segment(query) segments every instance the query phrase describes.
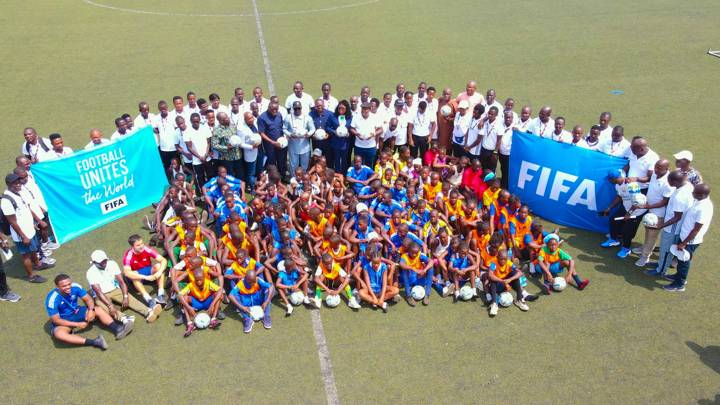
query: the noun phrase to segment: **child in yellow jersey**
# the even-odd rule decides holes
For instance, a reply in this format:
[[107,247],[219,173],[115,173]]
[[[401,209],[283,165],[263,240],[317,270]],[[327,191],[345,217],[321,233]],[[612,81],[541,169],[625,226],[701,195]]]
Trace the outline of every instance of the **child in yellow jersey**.
[[[210,329],[214,329],[220,326],[217,316],[223,296],[222,283],[222,277],[218,274],[213,274],[212,270],[209,275],[218,277],[221,280],[219,285],[208,279],[204,273],[202,258],[195,257],[190,260],[190,264],[192,268],[193,282],[187,284],[179,293],[179,300],[183,308],[185,315],[187,324],[184,336],[188,337],[196,328],[194,321],[197,311],[207,311],[211,319],[209,326]],[[187,271],[184,275],[188,275]]]
[[236,284],[238,280],[243,279],[248,270],[254,270],[259,278],[266,280],[271,281],[271,274],[267,268],[253,258],[249,257],[246,249],[238,249],[236,255],[236,259],[230,266],[226,268],[225,277],[229,280],[230,288],[233,288]]
[[430,176],[430,182],[423,184],[423,197],[427,202],[433,206],[439,201],[442,196],[442,184],[440,181],[440,176],[438,172],[433,172]]
[[478,225],[482,220],[478,212],[477,207],[477,201],[472,197],[464,201],[461,207],[459,214],[459,227],[461,231],[461,234],[466,235]]
[[457,227],[461,213],[463,204],[459,193],[455,190],[453,190],[448,193],[447,197],[443,197],[443,203],[442,210],[446,219],[448,223],[456,227]]
[[391,168],[386,168],[382,175],[381,180],[381,185],[386,188],[389,189],[393,187],[395,182],[396,178],[394,175],[394,170]]
[[525,205],[522,205],[516,214],[509,217],[508,226],[507,239],[509,246],[513,251],[514,257],[522,259],[523,255],[522,251],[525,250],[525,243],[526,235],[530,234],[532,223],[532,218],[529,214],[529,207]]
[[544,281],[543,286],[546,293],[550,295],[553,288],[553,284],[554,278],[560,276],[564,268],[568,270],[565,278],[567,285],[573,280],[578,290],[584,290],[589,283],[589,279],[582,280],[576,272],[574,260],[566,252],[559,248],[559,236],[555,234],[549,234],[544,239],[545,246],[542,247],[538,255],[538,263],[544,275]]
[[521,311],[528,311],[529,307],[523,297],[523,291],[520,282],[521,273],[508,257],[506,250],[500,250],[497,255],[496,259],[490,260],[488,273],[490,286],[491,302],[489,308],[489,313],[492,318],[498,314],[498,307],[497,300],[498,294],[512,289],[516,292],[515,304]]
[[425,294],[422,300],[423,305],[428,305],[430,296],[434,273],[433,267],[435,263],[424,254],[420,253],[420,246],[416,243],[412,242],[409,246],[406,253],[402,254],[399,264],[401,271],[401,277],[405,291],[406,301],[412,307],[416,306],[416,302],[411,293],[413,287],[418,286],[422,286],[425,290]]
[[321,256],[321,261],[315,273],[314,281],[316,285],[315,292],[315,296],[313,300],[315,307],[321,309],[321,299],[323,291],[327,295],[339,295],[343,292],[348,300],[348,306],[353,309],[360,309],[360,305],[352,294],[349,284],[350,278],[346,271],[337,263],[335,262],[330,254],[326,253]]

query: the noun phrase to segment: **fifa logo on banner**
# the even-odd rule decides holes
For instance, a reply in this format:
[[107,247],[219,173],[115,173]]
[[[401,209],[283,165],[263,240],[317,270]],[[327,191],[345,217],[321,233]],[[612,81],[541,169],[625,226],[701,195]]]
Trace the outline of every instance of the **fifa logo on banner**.
[[[579,205],[583,205],[592,211],[597,211],[596,200],[596,186],[594,181],[589,179],[581,179],[577,176],[522,160],[517,185],[521,189],[525,189],[526,185],[530,186],[530,183],[536,183],[535,193],[539,196],[548,198],[555,201],[560,201],[562,196],[565,204],[572,206]],[[551,182],[551,176],[554,171],[554,176]],[[550,183],[549,194],[548,187]]]
[[109,200],[104,202],[100,204],[101,208],[102,214],[107,214],[116,210],[127,206],[128,204],[127,200],[126,195],[122,195]]

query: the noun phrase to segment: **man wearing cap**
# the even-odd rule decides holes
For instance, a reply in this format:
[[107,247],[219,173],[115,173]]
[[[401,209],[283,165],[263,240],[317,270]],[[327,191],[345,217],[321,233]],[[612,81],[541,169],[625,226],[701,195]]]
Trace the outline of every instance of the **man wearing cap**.
[[473,115],[467,113],[469,104],[465,99],[457,104],[457,111],[452,122],[453,125],[452,130],[452,150],[453,156],[458,157],[458,158],[466,155],[465,146],[468,145],[468,132],[473,122]]
[[[309,114],[316,131],[321,129],[326,132],[325,126],[332,115],[333,109],[326,108],[326,103],[321,97],[315,100],[315,106]],[[312,142],[312,147],[315,149],[320,149],[328,162],[332,162],[332,149],[330,145],[329,137],[323,140],[313,139]],[[337,106],[337,99],[334,105]]]
[[626,183],[636,182],[640,184],[642,192],[646,194],[650,179],[652,176],[655,163],[659,160],[659,156],[647,146],[646,140],[643,137],[637,136],[633,138],[630,146],[630,150],[628,154],[628,164],[624,167],[628,174],[626,179]]
[[552,139],[552,133],[555,129],[555,124],[554,119],[551,118],[552,110],[551,106],[544,106],[540,109],[538,117],[532,120],[532,121],[528,128],[528,132],[533,134],[542,138]]
[[379,138],[382,133],[382,129],[375,118],[371,116],[369,103],[363,103],[361,107],[361,114],[358,116],[354,116],[351,124],[350,133],[355,136],[354,150],[355,156],[362,158],[362,164],[370,168],[374,167],[378,146]]
[[693,159],[693,155],[691,151],[683,150],[673,155],[676,160],[675,164],[677,169],[679,169],[687,178],[688,182],[694,185],[702,184],[703,180],[701,174],[696,169],[691,166]]
[[283,133],[288,139],[288,152],[290,163],[290,173],[294,174],[297,167],[301,167],[306,171],[309,163],[311,149],[310,138],[315,131],[315,127],[313,121],[307,113],[303,111],[303,107],[301,101],[294,101],[292,104],[292,110],[284,120]]
[[[87,281],[91,288],[91,293],[97,306],[110,314],[111,317],[117,321],[124,322],[132,318],[120,311],[129,307],[129,308],[141,314],[145,317],[146,321],[150,323],[155,321],[162,311],[161,305],[156,303],[151,309],[145,305],[134,297],[129,295],[127,287],[117,262],[109,260],[105,252],[101,250],[94,250],[91,255],[91,267],[87,270],[86,275]],[[121,307],[119,311],[113,303],[120,304]]]
[[674,292],[684,292],[691,263],[695,252],[702,242],[711,222],[714,210],[712,202],[709,198],[710,188],[707,184],[702,183],[695,186],[693,192],[694,203],[683,215],[676,240],[675,250],[681,254],[678,257],[678,263],[676,267],[676,274],[671,275],[664,277],[668,280],[673,282],[670,285],[664,286],[664,290]]
[[687,180],[680,170],[673,170],[668,176],[668,184],[676,189],[669,198],[668,204],[665,213],[664,220],[655,228],[662,229],[658,263],[655,269],[647,270],[644,273],[651,276],[664,276],[672,261],[672,256],[670,249],[680,228],[680,222],[684,213],[693,205],[693,186]]
[[314,105],[314,101],[313,97],[306,93],[304,93],[304,87],[302,81],[296,81],[293,86],[293,93],[289,95],[286,99],[284,106],[288,112],[292,112],[292,109],[295,102],[299,102],[301,106],[302,113],[306,115],[310,112]]

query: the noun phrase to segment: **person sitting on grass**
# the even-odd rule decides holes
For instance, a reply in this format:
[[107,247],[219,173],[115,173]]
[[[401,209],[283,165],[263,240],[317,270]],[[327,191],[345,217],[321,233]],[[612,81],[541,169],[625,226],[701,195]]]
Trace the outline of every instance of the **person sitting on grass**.
[[489,310],[490,317],[496,316],[498,312],[498,307],[497,300],[498,292],[502,293],[512,288],[516,294],[516,298],[514,303],[521,311],[528,311],[529,307],[523,297],[523,290],[519,280],[522,274],[508,258],[508,251],[504,249],[498,251],[497,256],[490,262],[488,274],[491,299]]
[[359,291],[359,295],[362,300],[370,304],[375,308],[380,307],[385,312],[387,312],[387,301],[396,297],[399,293],[399,288],[393,285],[391,277],[394,271],[394,263],[389,264],[384,261],[380,251],[374,250],[369,254],[368,260],[364,260],[362,265],[359,261],[355,266],[362,267],[362,277],[364,282]]
[[461,242],[458,251],[453,253],[448,262],[449,267],[448,272],[453,283],[448,290],[448,295],[453,294],[456,301],[459,297],[460,293],[460,284],[470,283],[473,291],[473,297],[477,297],[477,288],[475,280],[479,272],[479,267],[475,262],[473,255],[470,254],[469,247],[467,242]]
[[208,315],[212,318],[207,328],[214,329],[220,326],[217,316],[223,296],[222,287],[211,280],[210,277],[217,277],[221,279],[219,274],[203,264],[202,258],[198,257],[193,257],[190,261],[191,270],[180,274],[177,281],[181,281],[187,276],[191,274],[190,281],[179,293],[179,300],[184,310],[187,326],[183,337],[188,337],[197,328],[193,321],[198,311],[208,311]]
[[263,321],[263,325],[265,329],[269,329],[273,326],[270,315],[271,305],[271,300],[274,294],[274,287],[268,282],[257,277],[255,270],[248,270],[243,279],[239,281],[229,294],[229,300],[239,311],[243,319],[243,332],[247,334],[251,332],[253,327],[254,321],[250,313],[251,307],[256,306],[260,306],[264,312]]
[[323,291],[328,295],[340,295],[343,291],[348,300],[348,306],[353,309],[360,309],[360,305],[352,294],[349,284],[350,278],[346,271],[337,263],[335,262],[330,254],[324,253],[321,257],[321,261],[316,271],[314,280],[316,285],[314,303],[317,308],[321,309],[321,298]]
[[[131,247],[127,250],[123,256],[123,275],[131,281],[136,290],[141,294],[149,307],[154,307],[156,303],[165,304],[167,300],[164,287],[165,285],[165,270],[167,266],[167,260],[155,250],[146,246],[139,235],[135,234],[129,237],[128,242]],[[152,282],[157,281],[157,299],[152,298],[145,288],[142,282]]]
[[288,301],[288,296],[299,291],[304,294],[303,301],[306,305],[310,303],[308,296],[308,273],[291,258],[283,260],[284,265],[282,269],[278,269],[278,273],[277,280],[275,285],[282,301],[286,305],[288,317],[293,311],[293,305]]
[[[131,319],[125,323],[116,321],[104,310],[95,306],[94,302],[83,287],[73,282],[67,274],[59,274],[54,280],[56,287],[49,292],[45,301],[46,311],[52,324],[51,329],[52,336],[62,342],[73,345],[93,346],[105,350],[109,347],[102,334],[91,340],[75,334],[75,332],[85,329],[93,322],[97,320],[112,331],[117,341],[122,339],[132,331],[134,323]],[[86,306],[79,306],[79,300],[83,301]]]
[[412,296],[411,291],[414,286],[423,286],[425,290],[425,295],[422,301],[423,305],[428,305],[434,273],[433,269],[434,261],[430,260],[426,255],[420,253],[420,247],[416,242],[411,242],[406,253],[402,254],[399,264],[401,269],[401,277],[405,291],[406,301],[412,307],[416,306],[416,301]]
[[543,241],[545,245],[541,249],[538,255],[538,263],[544,275],[544,280],[543,287],[546,293],[550,295],[553,288],[553,280],[562,273],[563,269],[567,269],[567,276],[564,278],[569,285],[573,279],[578,290],[584,290],[589,283],[589,279],[582,280],[576,272],[574,261],[571,256],[563,250],[559,248],[559,236],[556,234],[550,234],[545,237]]

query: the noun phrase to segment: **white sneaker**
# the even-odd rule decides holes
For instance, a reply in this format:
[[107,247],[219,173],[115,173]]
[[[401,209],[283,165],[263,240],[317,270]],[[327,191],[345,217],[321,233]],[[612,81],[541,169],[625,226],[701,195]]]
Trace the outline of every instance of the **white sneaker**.
[[42,264],[51,265],[55,264],[57,260],[49,257],[44,257],[41,261]]
[[459,290],[456,289],[453,294],[456,300],[457,298],[458,300],[460,293],[459,294]]
[[129,322],[133,322],[133,324],[135,320],[135,316],[131,315],[130,316],[126,316],[122,317],[120,321],[124,324],[128,323]]
[[535,266],[534,263],[530,263],[529,266],[529,273],[531,274],[535,274],[536,272]]
[[291,315],[292,314],[294,309],[292,305],[290,304],[288,304],[287,307],[287,315]]
[[489,309],[489,315],[492,317],[496,316],[498,312],[498,305],[496,302],[492,302]]
[[442,290],[442,295],[443,297],[447,297],[449,294],[449,288],[446,286],[444,286]]
[[515,300],[514,303],[519,309],[523,311],[527,311],[529,310],[529,306],[526,304],[524,300]]
[[361,307],[360,305],[355,298],[356,297],[350,297],[348,301],[348,306],[353,309],[360,309]]
[[478,295],[477,289],[473,289],[473,292],[472,297],[477,297]]
[[388,305],[387,302],[383,302],[383,304],[381,308],[384,312],[387,312]]
[[52,255],[53,254],[53,250],[48,249],[44,248],[41,248],[41,252],[43,256],[48,257]]
[[641,256],[634,264],[639,267],[645,267],[647,264],[649,260],[649,259],[643,256]]
[[55,242],[49,241],[44,243],[41,246],[42,249],[56,250],[59,249],[60,245]]
[[314,300],[313,301],[314,305],[317,309],[321,309],[322,305],[322,302],[320,298],[316,297],[312,299]]
[[303,299],[303,304],[308,305],[310,304],[310,300],[308,296],[306,294]]

